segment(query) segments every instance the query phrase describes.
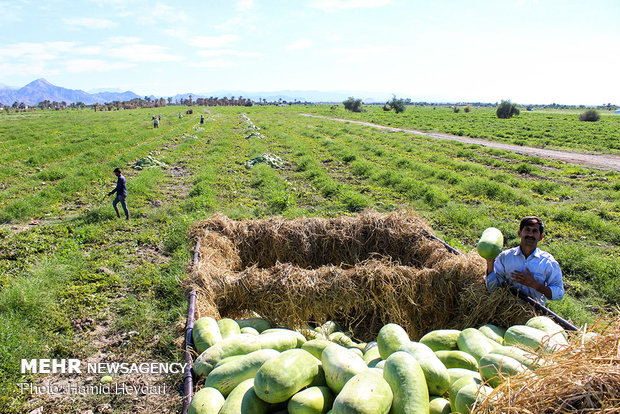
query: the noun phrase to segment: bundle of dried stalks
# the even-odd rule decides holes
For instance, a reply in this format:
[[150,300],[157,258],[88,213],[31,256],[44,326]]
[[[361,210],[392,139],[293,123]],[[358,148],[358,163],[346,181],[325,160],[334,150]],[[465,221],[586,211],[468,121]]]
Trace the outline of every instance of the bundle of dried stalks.
[[457,255],[451,253],[439,242],[431,237],[431,230],[420,218],[410,213],[400,212],[385,215],[372,211],[367,211],[356,217],[342,217],[331,220],[321,218],[288,220],[278,218],[236,222],[219,215],[199,223],[192,230],[195,238],[201,240],[200,259],[187,282],[187,289],[197,289],[201,297],[198,306],[201,315],[237,317],[253,311],[277,324],[291,328],[333,320],[348,328],[361,340],[375,339],[378,331],[385,323],[393,322],[402,325],[414,340],[433,329],[448,328],[461,329],[486,323],[493,323],[504,326],[524,321],[534,313],[505,292],[487,293],[483,283],[484,261],[477,254]]
[[[419,243],[426,244],[431,233],[430,227],[417,216],[403,211],[387,215],[368,210],[355,217],[342,216],[334,219],[316,218],[304,218],[288,220],[277,217],[260,220],[233,221],[219,214],[195,224],[192,229],[192,235],[200,238],[205,231],[214,231],[229,238],[235,244],[244,267],[256,265],[262,268],[268,268],[278,263],[291,263],[302,268],[316,268],[323,265],[355,264],[368,258],[374,253],[378,253],[404,265],[420,267],[429,259],[429,252],[423,250]],[[436,242],[434,247],[439,247],[440,243]]]
[[484,402],[475,412],[496,413],[620,413],[620,318],[608,325],[606,331],[588,342],[584,343],[578,338],[573,338],[569,347],[562,351],[543,357],[549,363],[537,369],[533,375],[510,377],[495,390],[496,400]]

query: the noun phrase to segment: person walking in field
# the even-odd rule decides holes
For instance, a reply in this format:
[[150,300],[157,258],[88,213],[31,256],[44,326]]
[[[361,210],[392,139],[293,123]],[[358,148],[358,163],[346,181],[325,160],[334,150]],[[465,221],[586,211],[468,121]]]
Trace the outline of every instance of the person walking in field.
[[121,171],[120,168],[115,168],[113,172],[117,177],[117,183],[115,189],[108,193],[104,198],[116,193],[116,196],[113,202],[113,207],[116,213],[118,218],[122,218],[116,205],[120,202],[125,214],[127,220],[129,220],[129,214],[128,209],[126,203],[127,190],[126,185],[126,180]]
[[154,128],[158,128],[159,126],[159,119],[155,118],[154,121]]
[[205,121],[204,115],[201,115],[200,122],[200,124],[204,124],[204,119]]
[[489,292],[496,290],[500,285],[508,284],[513,286],[523,293],[544,305],[547,298],[555,301],[563,299],[564,290],[561,270],[559,264],[550,253],[541,250],[536,246],[544,237],[544,228],[543,221],[534,215],[522,218],[517,234],[520,239],[520,245],[502,252],[494,259],[487,259],[487,267],[485,284]]

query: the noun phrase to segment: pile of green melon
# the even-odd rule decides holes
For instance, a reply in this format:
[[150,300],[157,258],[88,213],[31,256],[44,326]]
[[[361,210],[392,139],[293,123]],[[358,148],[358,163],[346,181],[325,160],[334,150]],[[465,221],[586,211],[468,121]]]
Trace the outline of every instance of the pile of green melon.
[[492,404],[494,388],[511,375],[535,375],[535,369],[545,363],[544,356],[568,346],[566,332],[548,317],[539,316],[531,319],[524,325],[517,325],[504,329],[491,325],[461,330],[446,329],[429,332],[417,342],[411,341],[406,331],[397,324],[387,324],[379,331],[376,342],[356,343],[331,321],[317,328],[298,331],[270,327],[266,320],[258,318],[238,320],[203,317],[196,321],[192,335],[195,349],[199,354],[192,367],[202,386],[193,397],[189,412],[194,414],[271,413],[312,414],[395,413],[469,413],[475,405],[487,400]]

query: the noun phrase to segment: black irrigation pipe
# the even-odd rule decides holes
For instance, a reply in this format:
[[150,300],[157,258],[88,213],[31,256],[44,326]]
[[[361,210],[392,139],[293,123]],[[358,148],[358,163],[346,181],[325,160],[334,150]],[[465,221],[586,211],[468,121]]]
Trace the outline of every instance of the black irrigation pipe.
[[[575,331],[579,329],[573,325],[562,317],[541,304],[532,298],[524,294],[515,288],[512,287],[508,290],[514,295],[518,297],[527,303],[533,306],[537,311],[541,312],[555,320],[555,321],[566,330]],[[459,256],[461,253],[447,243],[433,235],[429,233],[430,238],[434,239],[442,244],[451,252]]]
[[[188,316],[185,331],[185,358],[186,366],[184,374],[183,387],[183,414],[187,414],[191,403],[193,392],[193,385],[194,387],[192,372],[192,355],[195,353],[193,345],[192,334],[194,323],[194,318],[196,299],[196,291],[192,290],[189,294]],[[193,266],[195,268],[198,261],[198,254],[200,246],[200,241],[198,240],[194,249]]]

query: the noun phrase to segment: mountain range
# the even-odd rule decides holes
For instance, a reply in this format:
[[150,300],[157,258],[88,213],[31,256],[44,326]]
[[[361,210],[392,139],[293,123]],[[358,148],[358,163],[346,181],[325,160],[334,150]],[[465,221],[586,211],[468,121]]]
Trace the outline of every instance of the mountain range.
[[73,103],[82,102],[88,105],[98,103],[102,104],[108,102],[117,101],[128,101],[132,99],[141,97],[134,93],[129,91],[120,93],[116,92],[100,92],[92,94],[81,90],[74,90],[56,86],[42,78],[34,81],[18,89],[3,87],[0,91],[0,103],[7,105],[11,105],[15,102],[22,103],[32,106],[46,100],[60,102]]
[[[117,89],[107,89],[99,88],[91,90],[92,93],[55,86],[46,80],[42,78],[34,81],[20,88],[12,88],[0,83],[0,104],[11,105],[15,102],[33,106],[44,100],[71,103],[83,102],[88,105],[97,103],[101,104],[114,101],[126,101],[142,97],[130,91],[121,92]],[[236,90],[222,90],[208,93],[185,93],[172,96],[172,102],[178,102],[191,96],[193,100],[199,98],[220,97],[242,97],[256,101],[264,99],[271,103],[280,100],[290,102],[296,101],[307,102],[341,102],[352,96],[360,98],[366,103],[383,103],[391,98],[391,94],[370,92],[334,91],[329,92],[306,90],[294,90],[251,92]],[[160,97],[149,96],[153,99]]]

